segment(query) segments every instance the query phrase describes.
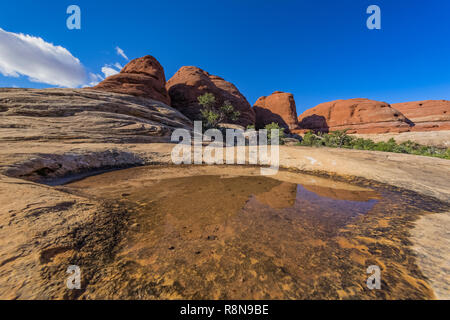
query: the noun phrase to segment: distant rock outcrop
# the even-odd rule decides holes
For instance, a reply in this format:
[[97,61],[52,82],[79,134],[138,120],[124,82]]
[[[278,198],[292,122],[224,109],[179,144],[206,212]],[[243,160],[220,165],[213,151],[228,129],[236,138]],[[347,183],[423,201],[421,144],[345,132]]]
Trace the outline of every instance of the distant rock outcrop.
[[170,98],[165,87],[166,81],[164,70],[160,63],[153,57],[147,54],[147,56],[133,60],[124,67],[120,73],[107,78],[92,89],[110,92],[126,94],[148,98],[162,102],[167,105],[170,105]]
[[415,124],[411,131],[429,131],[450,130],[450,101],[446,100],[428,100],[422,101],[411,102],[392,104],[392,107],[401,112]]
[[396,133],[409,131],[414,124],[399,111],[393,108],[387,103],[366,99],[351,99],[349,100],[340,100],[323,103],[311,109],[304,112],[299,118],[299,129],[326,132],[349,129],[348,133],[387,133],[394,132]]
[[290,93],[277,91],[269,96],[260,97],[256,102],[253,107],[256,117],[256,128],[264,128],[264,126],[273,122],[278,123],[282,127],[290,130],[298,128],[298,121],[295,101],[294,96]]
[[166,87],[171,99],[172,106],[184,114],[192,120],[199,120],[201,107],[198,102],[197,98],[206,93],[210,93],[214,94],[218,103],[229,101],[240,114],[239,119],[234,123],[244,126],[255,124],[255,113],[246,99],[233,84],[217,76],[211,75],[207,72],[199,68],[191,66],[185,66],[180,69],[167,83]]

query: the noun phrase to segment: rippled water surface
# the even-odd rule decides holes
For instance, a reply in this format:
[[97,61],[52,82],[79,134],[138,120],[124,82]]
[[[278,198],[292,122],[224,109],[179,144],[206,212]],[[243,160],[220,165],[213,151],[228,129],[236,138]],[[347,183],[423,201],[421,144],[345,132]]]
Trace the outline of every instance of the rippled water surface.
[[[225,167],[191,167],[187,168],[147,167],[107,173],[70,184],[68,188],[84,195],[118,203],[127,208],[128,215],[126,225],[114,250],[114,259],[106,265],[98,266],[91,262],[96,275],[90,280],[84,295],[89,298],[177,299],[315,299],[430,298],[434,295],[417,265],[408,238],[415,219],[430,212],[438,212],[441,208],[431,199],[418,198],[416,194],[367,182],[349,183],[284,171],[273,177],[262,177],[257,168]],[[367,268],[376,264],[382,271],[382,290],[369,290],[366,284]]]

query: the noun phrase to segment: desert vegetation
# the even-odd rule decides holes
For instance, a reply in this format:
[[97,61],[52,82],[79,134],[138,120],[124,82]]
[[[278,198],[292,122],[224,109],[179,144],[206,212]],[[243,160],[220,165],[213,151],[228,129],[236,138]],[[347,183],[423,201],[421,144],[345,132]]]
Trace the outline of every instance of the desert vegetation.
[[200,111],[203,124],[205,130],[218,128],[219,123],[227,122],[232,121],[237,121],[240,116],[240,112],[235,110],[232,104],[228,101],[226,101],[222,104],[217,103],[216,98],[212,93],[206,93],[198,97],[198,101],[202,108]]
[[342,130],[329,133],[315,133],[311,131],[306,133],[299,145],[303,146],[320,147],[343,148],[349,149],[366,150],[389,152],[409,154],[436,157],[446,159],[450,159],[450,148],[441,148],[433,146],[426,146],[410,141],[398,143],[392,138],[386,142],[375,142],[370,139],[356,138],[347,134],[347,130]]
[[[198,103],[203,107],[200,111],[203,128],[205,131],[209,129],[220,129],[219,124],[237,121],[240,116],[240,112],[235,110],[234,106],[229,101],[225,101],[222,105],[218,103],[215,96],[211,93],[206,93],[198,97]],[[272,140],[272,130],[277,129],[279,130],[279,144],[283,144],[283,138],[285,137],[284,128],[280,127],[278,123],[273,122],[267,125],[263,128],[267,130],[267,142],[270,144]],[[256,130],[254,125],[247,126],[247,130]]]
[[[264,129],[267,130],[267,143],[270,144],[271,144],[272,138],[272,130],[279,130],[279,145],[283,145],[284,144],[285,132],[284,133],[285,129],[281,127],[280,127],[278,123],[272,122],[272,123],[265,126]],[[249,125],[248,127],[247,125],[247,130],[256,130],[255,125]]]

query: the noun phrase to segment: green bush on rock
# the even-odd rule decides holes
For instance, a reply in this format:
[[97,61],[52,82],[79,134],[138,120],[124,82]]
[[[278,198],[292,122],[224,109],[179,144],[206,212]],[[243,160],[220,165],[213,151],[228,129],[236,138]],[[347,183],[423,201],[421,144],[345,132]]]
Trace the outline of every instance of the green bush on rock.
[[265,126],[265,130],[267,130],[267,143],[270,144],[271,144],[272,138],[272,130],[279,130],[279,145],[285,144],[283,143],[283,139],[285,136],[284,130],[286,129],[280,127],[279,124],[272,122],[272,123]]
[[218,128],[218,124],[223,122],[236,121],[240,118],[240,112],[235,110],[233,106],[229,101],[225,101],[223,105],[219,106],[214,95],[210,93],[206,93],[198,97],[198,102],[202,107],[201,111],[201,116],[204,130],[213,129]]
[[386,142],[375,142],[370,139],[356,138],[348,135],[346,130],[327,133],[320,133],[308,132],[304,135],[303,140],[299,145],[303,146],[318,147],[344,148],[348,149],[367,150],[410,154],[428,156],[437,157],[445,159],[450,159],[450,148],[443,148],[432,146],[421,145],[411,141],[407,141],[399,144],[392,138]]

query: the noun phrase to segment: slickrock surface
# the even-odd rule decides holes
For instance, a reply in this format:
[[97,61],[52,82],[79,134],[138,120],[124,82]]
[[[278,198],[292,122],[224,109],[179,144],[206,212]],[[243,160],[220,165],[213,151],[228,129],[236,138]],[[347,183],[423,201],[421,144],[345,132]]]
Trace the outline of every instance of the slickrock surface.
[[[157,101],[126,95],[90,90],[57,89],[45,90],[0,89],[0,299],[25,299],[76,298],[78,293],[66,289],[65,285],[67,265],[60,263],[75,255],[74,264],[94,261],[100,265],[106,265],[114,253],[115,241],[120,236],[121,226],[127,213],[122,209],[120,203],[108,203],[68,192],[62,187],[51,187],[36,183],[43,180],[60,178],[68,174],[79,174],[90,170],[148,164],[171,164],[172,144],[147,142],[168,141],[173,128],[191,128],[191,121],[176,110]],[[422,195],[434,197],[450,203],[450,190],[447,185],[450,172],[450,161],[441,159],[409,155],[367,151],[298,147],[280,147],[280,165],[285,168],[348,177],[357,176],[412,190]],[[423,256],[422,261],[440,261],[419,231],[415,244]],[[433,283],[437,283],[442,273],[428,263],[424,274]],[[439,228],[448,230],[448,225],[441,223],[430,227],[427,223],[428,233],[445,234]],[[82,279],[91,279],[102,269],[84,275]],[[442,294],[442,287],[436,287],[437,292]],[[445,248],[437,243],[435,247]]]
[[264,126],[273,122],[278,123],[282,127],[288,129],[298,129],[298,121],[295,101],[293,94],[278,91],[268,96],[260,97],[256,102],[253,107],[256,117],[256,128],[264,128]]
[[191,66],[183,66],[167,83],[167,89],[171,98],[172,106],[180,111],[192,120],[196,120],[200,119],[200,113],[201,107],[198,103],[198,97],[206,93],[210,93],[214,94],[218,103],[221,104],[226,101],[229,101],[237,111],[241,113],[239,120],[235,123],[245,127],[255,123],[255,115],[253,110],[245,97],[240,92],[235,85],[217,76],[213,75],[199,68]]
[[410,131],[412,124],[402,113],[396,110],[386,103],[367,99],[352,99],[348,100],[339,100],[320,104],[317,106],[304,112],[299,118],[299,129],[326,132],[349,129],[348,133],[358,133],[362,134],[395,132],[396,133]]
[[9,141],[59,141],[66,141],[74,143],[84,143],[89,142],[99,143],[168,142],[172,133],[175,128],[191,128],[191,121],[176,110],[158,101],[132,96],[100,91],[69,89],[50,89],[44,90],[22,89],[0,89],[0,141],[4,142]]
[[167,105],[170,105],[170,98],[165,87],[166,81],[164,70],[160,63],[153,57],[147,54],[147,56],[133,60],[124,67],[120,73],[109,77],[97,85],[93,89],[138,96],[153,99],[162,102]]
[[418,265],[424,274],[430,279],[430,283],[437,298],[444,300],[450,300],[450,249],[450,239],[449,235],[450,219],[450,212],[444,212],[435,214],[422,216],[416,223],[416,227],[411,231],[411,240],[413,243],[413,249],[416,253],[418,258]]
[[428,100],[424,101],[420,101],[392,104],[393,108],[401,112],[415,124],[411,129],[413,131],[431,131],[450,130],[450,101],[446,100]]
[[0,174],[0,299],[51,299],[53,288],[59,291],[65,286],[64,277],[57,279],[49,279],[45,277],[46,269],[50,263],[58,264],[58,260],[66,255],[71,255],[76,249],[69,233],[84,225],[88,221],[92,221],[99,212],[100,205],[89,200],[62,192],[57,191],[53,188],[6,177]]
[[[66,265],[60,265],[62,261],[73,255],[78,257],[74,264],[84,261],[106,261],[101,263],[107,264],[114,251],[103,247],[114,246],[114,237],[110,237],[120,225],[124,213],[120,211],[120,206],[113,206],[72,194],[65,193],[62,187],[53,188],[0,174],[0,297],[5,299],[50,298],[72,298],[74,293],[65,289]],[[281,166],[305,171],[337,173],[342,176],[361,176],[414,190],[422,194],[434,196],[445,201],[450,202],[450,192],[447,178],[450,173],[449,161],[440,159],[389,153],[298,147],[281,147]],[[26,179],[30,170],[29,159],[39,158],[42,153],[54,155],[53,162],[64,161],[64,155],[84,155],[105,153],[109,150],[117,150],[117,154],[111,153],[111,157],[119,159],[121,153],[135,154],[144,164],[170,164],[172,144],[100,144],[90,143],[82,144],[47,142],[8,142],[2,141],[0,150],[1,170],[3,174],[8,172]],[[415,242],[417,248],[424,256],[424,262],[431,254],[435,259],[443,260],[426,243],[422,245],[426,239],[419,235]],[[428,273],[423,273],[434,283],[438,282],[441,272],[435,270],[440,268],[427,263]],[[428,229],[427,233],[440,232],[449,225],[439,225],[437,229]],[[82,247],[85,242],[97,244],[92,248]],[[32,162],[33,170],[37,169],[36,162]],[[96,274],[86,274],[87,279]]]
[[[450,190],[448,186],[448,177],[450,173],[450,161],[443,159],[429,157],[383,152],[326,148],[294,147],[280,146],[280,166],[308,172],[322,172],[346,177],[355,176],[377,181],[410,190],[445,201],[450,202]],[[0,155],[0,175],[10,172],[12,177],[22,177],[26,178],[29,173],[38,170],[36,163],[41,163],[39,159],[51,154],[56,163],[68,156],[87,157],[93,153],[100,154],[111,152],[112,159],[131,159],[129,163],[122,161],[117,165],[122,166],[140,164],[172,164],[171,155],[174,144],[155,143],[149,144],[125,144],[90,143],[82,144],[47,142],[1,142]],[[73,167],[69,172],[58,171],[58,176],[69,173],[76,173]],[[133,157],[119,156],[124,153],[136,155]],[[51,177],[58,177],[50,172]],[[35,157],[37,160],[29,161]],[[46,174],[45,169],[42,174]]]

